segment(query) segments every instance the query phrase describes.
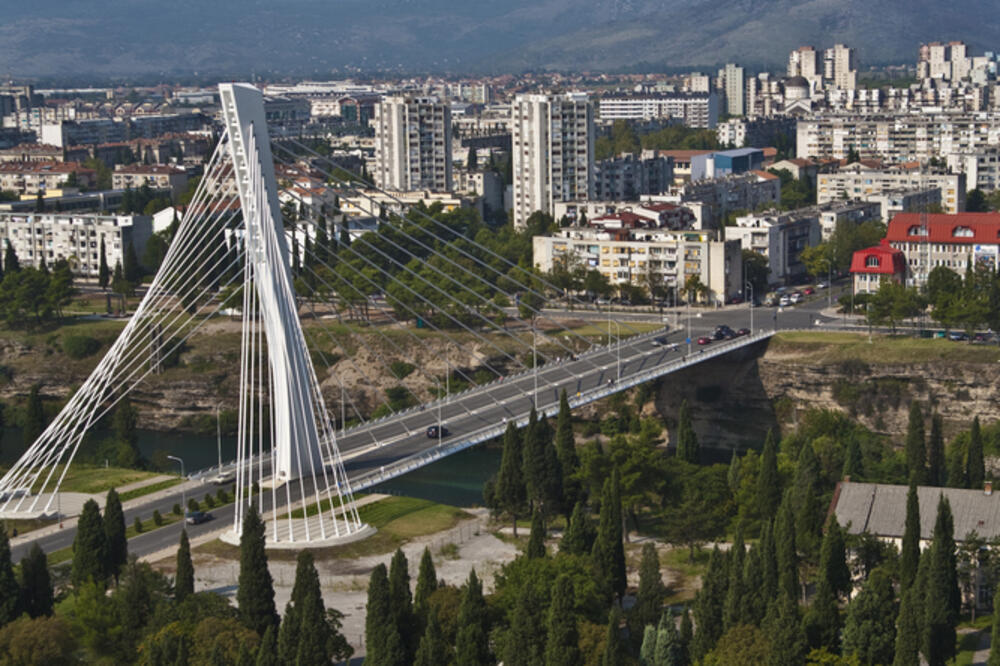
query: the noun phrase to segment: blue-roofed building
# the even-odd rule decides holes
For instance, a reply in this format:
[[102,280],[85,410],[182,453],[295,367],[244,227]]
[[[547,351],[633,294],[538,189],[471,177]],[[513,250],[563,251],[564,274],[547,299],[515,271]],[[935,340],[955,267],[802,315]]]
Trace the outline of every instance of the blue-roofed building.
[[761,169],[763,164],[764,154],[763,149],[753,148],[740,148],[693,156],[691,163],[691,181],[724,176],[732,174],[738,174]]

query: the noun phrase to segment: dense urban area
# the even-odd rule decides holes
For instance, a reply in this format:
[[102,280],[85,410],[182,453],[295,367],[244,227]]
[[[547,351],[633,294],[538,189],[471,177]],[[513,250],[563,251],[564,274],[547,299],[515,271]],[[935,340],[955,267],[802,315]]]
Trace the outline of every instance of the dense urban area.
[[[979,54],[960,41],[914,44],[915,63],[864,67],[848,44],[802,46],[788,55],[786,71],[754,71],[731,62],[713,72],[257,81],[270,136],[295,317],[333,445],[387,422],[441,451],[454,433],[493,453],[468,471],[476,500],[459,506],[393,491],[411,458],[351,449],[346,469],[368,464],[350,507],[336,514],[333,497],[287,496],[290,515],[306,528],[326,511],[372,529],[363,538],[299,549],[278,543],[277,472],[265,479],[265,448],[247,476],[223,461],[223,439],[264,438],[279,425],[244,402],[250,236],[218,147],[236,141],[218,86],[163,84],[48,88],[43,80],[0,85],[0,664],[248,665],[353,663],[371,666],[1000,665],[1000,51]],[[142,302],[171,300],[171,315],[191,317],[190,330],[150,324],[152,354],[137,371],[148,384],[104,387],[83,432],[42,478],[17,460],[48,459],[39,444],[69,430],[63,412],[77,411],[93,377],[138,346],[117,344],[145,316]],[[140,445],[149,430],[203,438],[211,471],[185,471],[180,451]],[[67,506],[21,519],[12,512],[57,477]],[[457,407],[493,421],[461,433]],[[515,381],[524,419],[497,395]]]

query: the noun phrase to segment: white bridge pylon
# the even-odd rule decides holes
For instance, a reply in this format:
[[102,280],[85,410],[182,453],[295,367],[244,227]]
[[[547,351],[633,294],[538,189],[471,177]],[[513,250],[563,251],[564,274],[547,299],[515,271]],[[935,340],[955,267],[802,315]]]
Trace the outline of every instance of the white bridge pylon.
[[324,545],[360,538],[371,531],[359,518],[315,371],[299,320],[261,91],[247,84],[220,84],[225,131],[205,169],[205,173],[175,233],[160,268],[129,322],[90,376],[42,434],[0,480],[0,519],[54,516],[69,509],[60,499],[61,484],[88,431],[145,377],[162,370],[166,362],[214,314],[243,300],[235,511],[233,527],[224,539],[238,540],[245,511],[254,503],[268,523],[269,546]]

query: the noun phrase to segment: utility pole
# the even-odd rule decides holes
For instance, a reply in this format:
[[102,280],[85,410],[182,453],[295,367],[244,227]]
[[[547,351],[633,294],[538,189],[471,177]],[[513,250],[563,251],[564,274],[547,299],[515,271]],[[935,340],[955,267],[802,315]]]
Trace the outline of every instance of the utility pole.
[[186,491],[184,487],[185,478],[184,469],[184,461],[179,457],[168,455],[167,458],[177,462],[180,464],[182,489],[182,515],[186,515],[187,511],[186,498]]

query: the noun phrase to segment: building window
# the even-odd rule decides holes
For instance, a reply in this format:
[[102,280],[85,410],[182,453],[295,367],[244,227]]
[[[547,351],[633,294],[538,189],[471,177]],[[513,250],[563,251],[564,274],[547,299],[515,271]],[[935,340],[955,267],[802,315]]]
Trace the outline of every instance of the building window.
[[878,268],[880,264],[878,256],[873,255],[869,255],[871,256],[866,257],[865,266],[868,268]]

